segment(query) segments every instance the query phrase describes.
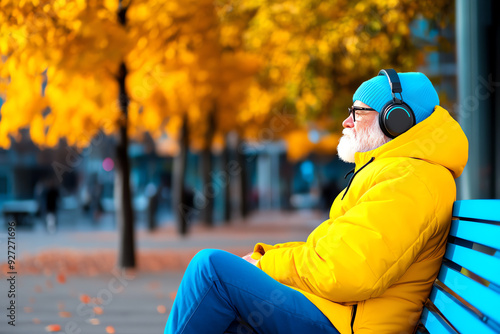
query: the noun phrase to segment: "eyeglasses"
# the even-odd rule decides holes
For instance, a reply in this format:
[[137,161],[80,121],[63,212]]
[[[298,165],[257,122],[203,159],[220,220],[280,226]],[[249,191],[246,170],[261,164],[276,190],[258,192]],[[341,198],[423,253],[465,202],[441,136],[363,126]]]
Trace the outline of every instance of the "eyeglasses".
[[354,123],[356,121],[355,117],[356,113],[356,111],[362,111],[360,110],[367,111],[375,111],[375,109],[362,107],[352,106],[353,107],[348,107],[348,111],[349,115],[353,114],[353,119]]

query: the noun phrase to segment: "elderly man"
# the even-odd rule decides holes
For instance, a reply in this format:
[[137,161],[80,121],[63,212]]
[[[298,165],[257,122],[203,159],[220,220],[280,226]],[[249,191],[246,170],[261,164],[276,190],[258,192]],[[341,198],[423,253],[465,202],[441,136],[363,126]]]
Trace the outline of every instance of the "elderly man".
[[317,227],[305,241],[271,245],[260,243],[243,260],[229,253],[217,250],[204,250],[197,254],[186,271],[164,333],[412,333],[417,323],[425,300],[437,275],[444,253],[456,188],[454,179],[460,176],[467,161],[468,142],[463,132],[446,110],[440,107],[437,93],[428,78],[422,73],[397,73],[393,70],[382,70],[379,75],[363,83],[354,94],[348,118],[343,122],[344,130],[338,148],[340,159],[356,164],[348,185],[333,202],[328,219]]

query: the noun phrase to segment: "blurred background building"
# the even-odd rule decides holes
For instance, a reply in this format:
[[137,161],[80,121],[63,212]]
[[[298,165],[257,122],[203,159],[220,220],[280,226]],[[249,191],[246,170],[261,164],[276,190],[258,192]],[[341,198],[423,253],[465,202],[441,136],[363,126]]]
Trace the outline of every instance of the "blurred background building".
[[[500,198],[500,116],[500,65],[500,22],[494,16],[500,12],[500,3],[490,0],[471,1],[456,0],[456,24],[443,28],[433,27],[424,18],[411,23],[411,32],[417,46],[429,49],[421,66],[415,70],[425,72],[435,84],[443,105],[458,119],[469,139],[469,163],[459,183],[459,198]],[[106,217],[112,227],[114,167],[114,137],[103,137],[100,142],[79,153],[63,143],[56,149],[39,150],[24,132],[9,150],[0,150],[0,203],[5,209],[19,200],[31,205],[28,214],[39,215],[44,203],[44,196],[51,181],[59,179],[59,209],[70,216],[85,213],[87,223]],[[246,154],[248,207],[253,210],[296,209],[320,209],[326,212],[336,195],[347,183],[343,175],[353,167],[339,161],[335,155],[325,156],[313,153],[300,161],[288,162],[286,154],[286,145],[282,140],[270,143],[252,145]],[[138,215],[138,224],[146,224],[148,207],[153,196],[158,199],[158,221],[165,222],[172,218],[171,200],[173,159],[168,148],[168,138],[163,137],[157,140],[146,137],[144,141],[132,143],[129,148],[134,209]],[[186,185],[194,191],[202,187],[199,152],[190,151],[187,158]],[[221,223],[224,198],[219,196],[215,201],[215,220]],[[436,51],[431,47],[439,42],[449,45],[448,50]],[[221,154],[215,154],[213,158],[216,166],[222,165]],[[66,220],[62,224],[71,224],[71,220]]]

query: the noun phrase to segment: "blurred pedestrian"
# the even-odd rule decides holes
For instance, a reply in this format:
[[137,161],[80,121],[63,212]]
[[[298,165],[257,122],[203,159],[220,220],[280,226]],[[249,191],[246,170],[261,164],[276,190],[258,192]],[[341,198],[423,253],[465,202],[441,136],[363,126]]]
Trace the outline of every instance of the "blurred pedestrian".
[[179,211],[180,217],[179,233],[183,236],[187,235],[189,224],[193,221],[193,217],[196,211],[194,207],[194,192],[191,187],[185,186],[183,189],[182,195],[181,202],[177,208],[172,208]]
[[92,185],[90,193],[91,194],[90,203],[90,211],[92,215],[93,220],[91,220],[95,223],[97,223],[100,219],[100,218],[104,211],[102,205],[101,200],[103,189],[103,188],[102,184],[97,181]]
[[147,225],[149,231],[154,231],[157,226],[156,216],[158,207],[159,197],[159,190],[153,182],[149,182],[145,189],[145,195],[148,201],[147,210]]
[[45,215],[45,206],[46,208],[45,202],[46,180],[41,179],[36,182],[34,189],[34,198],[37,204],[37,207],[36,216],[41,218],[44,219]]
[[45,213],[46,227],[48,232],[52,234],[56,232],[57,228],[57,216],[58,204],[60,195],[58,187],[56,185],[55,181],[49,181],[48,186],[45,191]]

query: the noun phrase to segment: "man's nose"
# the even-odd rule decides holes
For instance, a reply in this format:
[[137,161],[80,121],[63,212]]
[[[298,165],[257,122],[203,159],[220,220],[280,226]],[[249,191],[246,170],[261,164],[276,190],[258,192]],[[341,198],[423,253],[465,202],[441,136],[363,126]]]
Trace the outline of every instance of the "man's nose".
[[343,121],[342,126],[345,128],[353,128],[354,126],[354,122],[352,114],[350,114],[348,118],[347,118]]

